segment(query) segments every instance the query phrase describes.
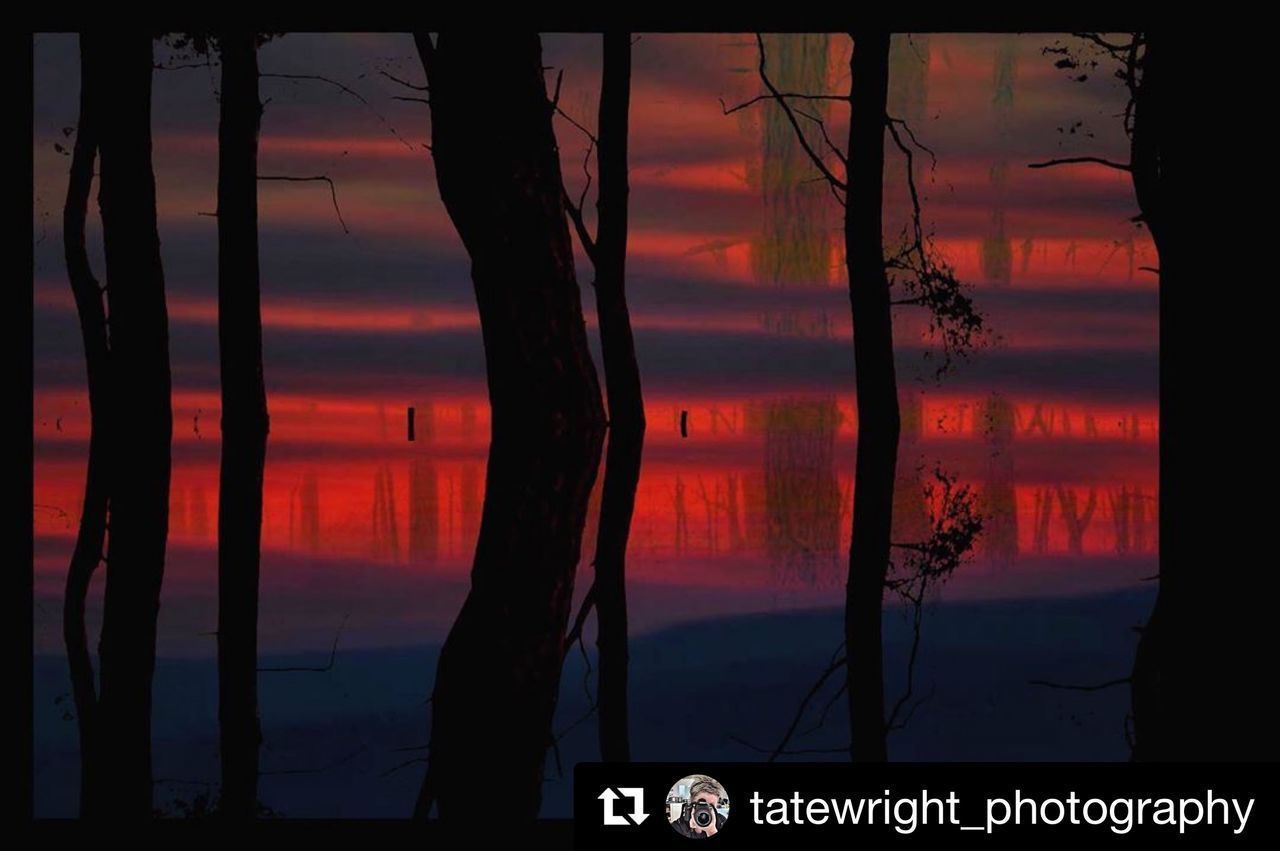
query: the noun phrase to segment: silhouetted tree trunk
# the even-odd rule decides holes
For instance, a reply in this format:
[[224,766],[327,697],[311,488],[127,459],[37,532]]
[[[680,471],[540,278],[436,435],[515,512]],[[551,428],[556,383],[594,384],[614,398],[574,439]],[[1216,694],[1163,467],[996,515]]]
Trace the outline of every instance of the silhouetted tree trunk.
[[603,63],[598,132],[599,194],[597,202],[598,228],[594,251],[596,301],[609,414],[608,440],[595,560],[599,666],[598,706],[601,755],[605,762],[630,761],[627,687],[628,681],[628,639],[625,560],[640,472],[646,426],[640,377],[625,291],[625,273],[628,227],[628,134],[631,75],[631,33],[608,32],[603,35]]
[[257,154],[261,109],[258,90],[257,33],[222,34],[218,39],[222,63],[220,102],[218,198],[219,270],[219,338],[222,406],[221,417],[222,448],[219,493],[218,620],[219,706],[222,784],[219,811],[226,816],[249,819],[256,815],[260,731],[257,710],[257,632],[264,465],[268,432],[268,413],[263,373],[257,214]]
[[[1203,390],[1185,386],[1171,376],[1201,368],[1194,347],[1166,345],[1166,322],[1161,322],[1161,416],[1161,455],[1164,460],[1168,447],[1182,447],[1176,468],[1162,463],[1159,584],[1154,610],[1141,631],[1131,682],[1134,759],[1143,761],[1260,759],[1268,751],[1255,733],[1268,728],[1248,721],[1251,713],[1261,723],[1260,705],[1243,698],[1260,674],[1239,632],[1250,619],[1240,610],[1239,584],[1196,551],[1196,535],[1236,521],[1223,514],[1219,525],[1209,521],[1211,511],[1189,485],[1220,476],[1221,460],[1215,453],[1186,453],[1187,440],[1201,440],[1181,426],[1192,409],[1204,405]],[[1204,291],[1194,265],[1199,260],[1206,272],[1218,269],[1221,261],[1205,243],[1175,238],[1176,230],[1196,234],[1202,223],[1186,220],[1175,230],[1174,218],[1204,215],[1187,183],[1196,165],[1176,156],[1186,112],[1182,102],[1189,87],[1203,86],[1202,71],[1184,68],[1194,45],[1169,32],[1140,33],[1145,42],[1136,87],[1132,89],[1131,175],[1142,221],[1149,230],[1157,251],[1162,318],[1171,312],[1170,304],[1183,304],[1182,314],[1201,313]],[[1200,523],[1177,523],[1182,514],[1199,517]],[[1188,475],[1188,465],[1202,465],[1195,476]]]
[[426,33],[414,34],[430,89],[433,157],[441,196],[469,254],[482,327],[492,419],[485,496],[469,594],[442,648],[434,691],[429,766],[415,812],[425,818],[435,801],[442,819],[470,825],[535,818],[541,802],[543,771],[560,680],[562,651],[589,496],[599,464],[604,428],[603,405],[588,347],[565,212],[559,159],[543,77],[540,39],[536,34],[442,34],[434,47]]
[[93,54],[82,38],[79,117],[63,217],[64,255],[80,324],[85,353],[90,420],[90,438],[83,504],[77,538],[69,567],[64,598],[63,629],[80,740],[80,816],[89,818],[98,814],[94,773],[97,763],[94,756],[97,695],[84,615],[90,583],[104,552],[109,492],[107,474],[107,425],[109,382],[109,355],[106,317],[102,291],[92,272],[86,246],[86,221],[97,147],[99,91]]
[[900,426],[893,346],[891,307],[882,238],[884,148],[890,38],[888,32],[855,32],[851,72],[851,117],[849,130],[845,235],[854,347],[857,407],[857,445],[845,627],[852,760],[873,762],[886,760],[882,636],[882,600],[889,561],[894,481]]
[[145,34],[85,35],[86,49],[93,52],[97,83],[110,110],[99,126],[100,174],[99,202],[103,228],[111,356],[110,463],[110,534],[100,654],[101,667],[98,739],[101,768],[96,774],[103,811],[117,818],[142,818],[153,814],[150,729],[156,630],[168,525],[172,422],[167,312],[157,229],[155,187],[151,156],[152,39]]

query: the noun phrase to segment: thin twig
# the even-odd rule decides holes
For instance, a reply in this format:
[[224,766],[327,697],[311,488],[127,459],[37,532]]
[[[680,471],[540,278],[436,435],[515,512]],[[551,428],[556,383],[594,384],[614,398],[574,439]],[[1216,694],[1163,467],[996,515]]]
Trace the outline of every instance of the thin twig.
[[1044,687],[1062,690],[1089,692],[1098,691],[1132,682],[1131,677],[1124,677],[1097,684],[1084,685],[1080,684],[1065,684],[1042,680],[1031,680],[1029,684]]
[[824,140],[829,148],[843,164],[847,165],[848,161],[846,156],[842,150],[832,141],[826,129],[825,123],[821,117],[813,115],[807,112],[797,109],[796,113],[817,124],[822,134]]
[[1062,165],[1077,164],[1096,164],[1127,172],[1132,171],[1132,165],[1125,163],[1120,163],[1095,156],[1080,156],[1076,157],[1060,158],[1028,164],[1027,167],[1033,169],[1040,169]]
[[[796,136],[797,141],[813,164],[833,188],[843,191],[847,190],[847,185],[831,171],[818,153],[812,148],[800,125],[795,112],[787,101],[787,97],[802,97],[795,93],[784,93],[777,88],[767,74],[766,53],[762,35],[756,32],[756,40],[759,54],[758,73],[762,82],[768,90],[769,95],[761,95],[732,108],[728,107],[721,101],[723,113],[727,115],[763,100],[773,100],[781,107]],[[848,100],[848,97],[832,95],[812,95],[811,99],[825,99]],[[837,194],[837,199],[844,203]]]
[[367,745],[361,745],[359,748],[347,755],[322,766],[311,768],[283,769],[259,772],[259,776],[281,776],[322,773],[341,766],[353,760],[368,749]]
[[379,69],[377,73],[407,88],[417,91],[427,92],[430,88],[426,85],[420,85],[412,83],[398,77],[383,69]]
[[327,672],[332,670],[336,661],[336,654],[340,638],[351,613],[347,613],[334,637],[329,660],[324,667],[282,667],[266,668],[260,667],[256,670],[261,673],[268,672],[274,673],[285,672]]
[[566,636],[564,645],[565,649],[564,653],[567,656],[573,646],[581,637],[586,620],[595,603],[596,589],[594,581],[586,593],[572,627]]
[[304,177],[265,175],[258,175],[256,179],[267,181],[300,182],[308,182],[319,181],[326,182],[329,186],[335,212],[342,228],[347,235],[351,233],[341,213],[336,194],[336,187],[332,179],[324,175]]
[[386,127],[388,131],[411,151],[416,150],[407,140],[402,137],[382,114],[370,104],[368,100],[357,92],[339,81],[320,75],[306,74],[263,73],[259,77],[269,79],[281,79],[295,81],[313,81],[326,83],[357,99],[361,103]]
[[773,100],[778,97],[808,100],[832,100],[848,102],[850,98],[846,95],[830,94],[813,94],[790,92],[779,92],[775,94],[771,93],[759,95],[732,107],[728,107],[722,98],[718,100],[722,107],[723,114],[728,115],[739,111],[765,100]]

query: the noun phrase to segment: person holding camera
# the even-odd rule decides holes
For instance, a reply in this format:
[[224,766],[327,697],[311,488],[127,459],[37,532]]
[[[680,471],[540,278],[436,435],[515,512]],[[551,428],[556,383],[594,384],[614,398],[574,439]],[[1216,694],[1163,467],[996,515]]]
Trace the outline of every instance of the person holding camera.
[[726,818],[716,809],[725,793],[723,787],[713,778],[703,775],[695,775],[690,788],[690,800],[684,807],[681,816],[671,823],[672,828],[681,835],[693,838],[706,838],[712,836],[723,827]]

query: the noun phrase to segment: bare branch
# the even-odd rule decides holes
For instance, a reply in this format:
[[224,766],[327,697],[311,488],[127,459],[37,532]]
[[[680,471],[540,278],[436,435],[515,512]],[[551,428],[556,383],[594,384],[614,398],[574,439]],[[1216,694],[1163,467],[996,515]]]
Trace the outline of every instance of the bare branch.
[[912,597],[912,616],[913,620],[912,639],[907,666],[907,676],[905,689],[893,706],[885,722],[885,730],[890,731],[904,727],[906,719],[900,725],[898,721],[899,714],[912,697],[914,689],[914,677],[922,635],[923,601],[922,597],[918,600]]
[[179,63],[169,64],[153,63],[153,70],[160,71],[185,70],[188,69],[206,69],[219,66],[219,63],[208,61],[203,62]]
[[324,175],[304,177],[266,175],[258,175],[257,180],[291,182],[310,182],[319,181],[326,182],[329,186],[336,215],[345,233],[349,234],[350,230],[347,226],[339,208],[335,185],[331,178]]
[[797,109],[796,113],[817,124],[828,147],[837,157],[846,166],[848,161],[846,156],[842,150],[834,144],[827,132],[824,122],[821,117],[813,115],[807,112]]
[[564,200],[567,212],[585,252],[594,265],[595,259],[595,243],[585,223],[581,207],[575,204],[565,191]]
[[[738,109],[763,100],[773,100],[780,106],[793,129],[797,140],[812,163],[827,180],[832,187],[842,191],[847,190],[847,185],[831,171],[818,153],[814,151],[798,121],[795,112],[787,101],[787,97],[798,96],[791,93],[784,93],[777,89],[767,74],[766,53],[762,35],[757,32],[756,39],[759,55],[758,73],[762,82],[769,91],[769,95],[758,96],[750,101],[732,109],[722,106],[726,115]],[[836,99],[849,100],[845,96],[813,96],[814,99]]]
[[273,667],[267,668],[261,667],[257,668],[258,673],[303,672],[327,672],[332,670],[336,661],[336,655],[340,638],[349,618],[350,612],[344,618],[334,637],[329,659],[326,665],[322,667]]
[[557,105],[555,107],[555,113],[566,120],[573,126],[580,131],[594,144],[598,142],[596,136],[587,128],[567,113]]
[[321,773],[341,766],[353,760],[368,749],[367,745],[362,745],[358,749],[327,764],[313,768],[288,769],[267,771],[260,771],[258,776],[279,776],[309,774]]
[[415,757],[400,763],[390,768],[379,774],[379,778],[385,778],[405,768],[418,764],[424,764],[428,762],[427,757]]
[[1131,677],[1124,677],[1097,684],[1082,685],[1078,684],[1063,684],[1041,680],[1031,680],[1029,684],[1044,687],[1063,690],[1090,692],[1097,691],[1131,682]]
[[556,82],[553,95],[550,102],[553,113],[559,111],[559,103],[561,95],[564,73],[564,69],[560,68],[557,74]]
[[945,582],[972,554],[973,546],[983,527],[983,517],[977,512],[975,495],[969,486],[957,486],[956,479],[937,467],[934,471],[934,481],[923,486],[924,503],[938,508],[930,508],[930,534],[927,540],[917,543],[892,543],[893,547],[907,551],[910,555],[891,565],[893,572],[886,579],[885,588],[894,592],[908,605],[911,615],[912,641],[906,668],[906,684],[903,692],[895,702],[886,720],[885,733],[902,729],[930,694],[912,704],[926,602],[929,589],[934,583]]
[[760,753],[769,753],[771,756],[769,761],[773,761],[774,757],[778,755],[798,755],[821,754],[842,753],[847,754],[850,750],[850,745],[828,748],[809,748],[789,750],[778,752],[769,750],[763,747],[754,744],[734,735],[730,735],[728,739]]
[[[836,649],[828,666],[821,673],[802,700],[791,722],[779,743],[770,753],[768,762],[773,762],[779,755],[795,752],[786,750],[788,745],[793,737],[810,704],[817,696],[830,678],[837,672],[843,669],[847,661],[847,657],[841,652],[844,647],[843,641]],[[817,727],[811,728],[810,732]]]
[[742,110],[762,101],[773,100],[779,97],[818,101],[831,100],[849,102],[850,98],[846,95],[828,94],[811,94],[791,92],[780,92],[776,95],[770,94],[758,95],[746,101],[729,108],[723,99],[719,99],[722,108],[723,114],[728,115]]
[[909,125],[905,120],[887,116],[887,121],[892,125],[900,125],[914,146],[929,155],[931,160],[931,166],[936,169],[937,163],[936,153],[929,147],[920,142]]
[[1027,167],[1033,169],[1040,169],[1062,165],[1077,164],[1096,164],[1127,172],[1132,171],[1132,167],[1128,164],[1116,162],[1098,157],[1086,156],[1053,159],[1035,163],[1029,163]]
[[914,151],[904,143],[896,128],[896,123],[892,120],[886,119],[886,125],[896,145],[906,158],[906,166],[905,171],[913,210],[913,214],[911,218],[913,231],[913,241],[906,250],[923,252],[923,232],[921,204],[914,176]]
[[586,224],[583,212],[587,195],[593,182],[593,177],[590,167],[590,160],[596,148],[597,140],[595,136],[556,106],[555,113],[562,116],[586,135],[589,141],[584,157],[582,167],[585,178],[585,183],[576,204],[569,195],[567,187],[562,185],[562,192],[566,209],[585,252],[592,263],[596,263],[595,241]]
[[[915,149],[928,153],[936,167],[936,158],[932,150],[920,143],[906,121],[886,116],[886,126],[894,143],[906,159],[905,173],[911,204],[910,224],[904,227],[903,247],[885,262],[886,268],[902,275],[891,274],[891,285],[900,282],[907,293],[906,297],[891,300],[892,305],[924,306],[930,314],[929,332],[941,338],[943,357],[934,375],[938,378],[949,369],[955,357],[964,357],[970,349],[982,343],[988,333],[983,315],[976,309],[964,283],[959,280],[953,267],[936,251],[924,232],[921,197],[915,180]],[[905,143],[899,126],[912,143]]]
[[385,70],[379,69],[377,73],[407,88],[417,91],[428,92],[430,88],[426,85],[419,85],[411,83],[390,73]]
[[1123,53],[1128,51],[1139,41],[1136,37],[1126,44],[1118,44],[1107,41],[1099,33],[1072,33],[1077,37],[1087,40],[1112,53]]
[[370,104],[368,100],[354,90],[339,81],[320,75],[304,74],[263,73],[259,77],[269,79],[279,79],[295,81],[314,81],[328,84],[353,97],[366,107],[387,129],[398,140],[411,151],[415,150],[414,146],[401,136],[382,114]]
[[573,626],[567,634],[564,645],[566,656],[574,644],[580,640],[586,620],[595,604],[596,588],[594,581],[585,595],[578,613],[574,620]]

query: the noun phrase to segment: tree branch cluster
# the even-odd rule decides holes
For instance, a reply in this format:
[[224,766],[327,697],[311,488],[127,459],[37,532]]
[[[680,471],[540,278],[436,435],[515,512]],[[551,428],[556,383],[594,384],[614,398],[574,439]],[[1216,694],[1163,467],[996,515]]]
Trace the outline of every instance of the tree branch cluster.
[[[941,342],[942,360],[935,373],[937,377],[949,370],[954,360],[986,342],[989,331],[985,319],[968,293],[968,286],[959,280],[953,267],[941,256],[924,230],[921,200],[915,178],[915,157],[917,151],[927,154],[936,167],[935,153],[920,142],[905,121],[885,115],[885,125],[896,147],[906,159],[906,179],[912,206],[910,222],[904,229],[901,248],[885,259],[890,281],[903,294],[892,301],[895,306],[921,306],[929,312],[929,334]],[[728,115],[762,102],[776,102],[794,130],[797,141],[818,173],[814,179],[826,181],[839,205],[846,205],[847,181],[834,172],[826,159],[811,143],[800,122],[802,118],[816,126],[827,149],[842,168],[847,167],[848,155],[831,138],[821,116],[793,105],[791,101],[851,101],[848,95],[781,91],[769,76],[763,36],[756,34],[759,59],[757,71],[766,92],[731,107],[721,101],[722,112]]]

